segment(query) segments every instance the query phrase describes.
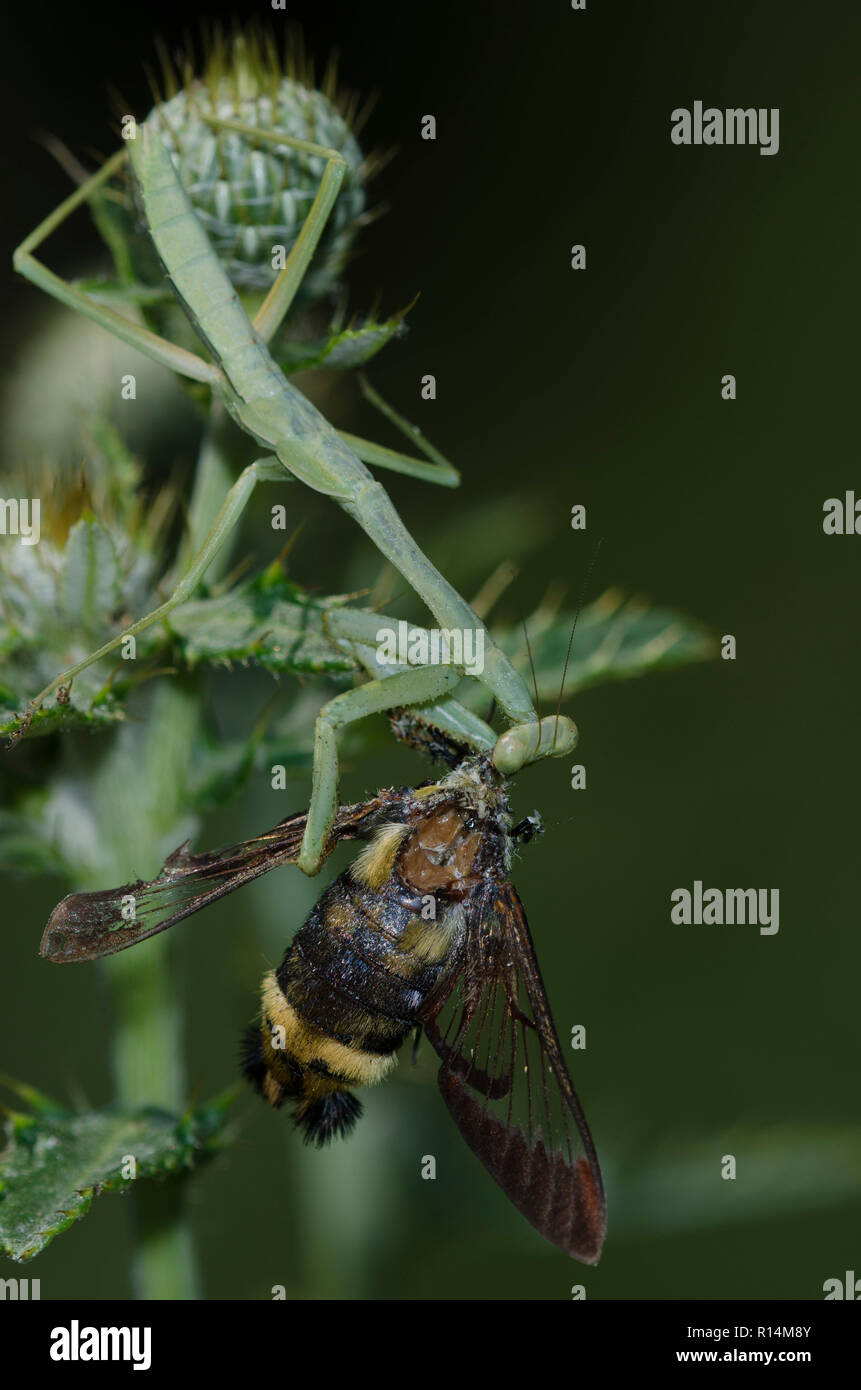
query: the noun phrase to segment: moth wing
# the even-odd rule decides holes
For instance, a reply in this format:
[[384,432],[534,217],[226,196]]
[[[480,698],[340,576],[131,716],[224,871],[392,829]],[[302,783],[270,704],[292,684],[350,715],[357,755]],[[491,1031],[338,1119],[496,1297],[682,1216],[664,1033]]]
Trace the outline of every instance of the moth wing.
[[[307,812],[288,817],[265,834],[220,850],[190,854],[187,841],[168,857],[158,875],[151,881],[139,880],[114,889],[68,895],[54,910],[43,933],[40,954],[56,962],[70,962],[94,959],[121,951],[168,928],[265,873],[297,860],[307,819]],[[359,837],[386,800],[384,794],[371,801],[339,809],[326,850],[327,856],[340,840]]]
[[598,1263],[606,1231],[606,1209],[602,1179],[594,1145],[562,1054],[522,904],[511,883],[484,884],[467,906],[467,933],[455,969],[425,1006],[422,1022],[432,1044],[443,1062],[437,1077],[442,1095],[464,1139],[514,1205],[543,1236],[575,1258],[590,1265]]

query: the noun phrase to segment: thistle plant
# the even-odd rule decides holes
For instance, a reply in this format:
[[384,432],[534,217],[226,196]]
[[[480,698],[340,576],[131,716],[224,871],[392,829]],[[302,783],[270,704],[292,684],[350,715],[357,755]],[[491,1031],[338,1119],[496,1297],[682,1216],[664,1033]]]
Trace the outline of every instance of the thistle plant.
[[[235,490],[249,474],[251,439],[270,441],[280,469],[313,408],[286,383],[277,396],[288,423],[269,440],[266,413],[221,370],[233,345],[211,342],[191,392],[206,414],[186,522],[177,541],[178,495],[150,485],[158,460],[132,460],[119,434],[95,420],[83,445],[86,473],[54,491],[31,476],[20,491],[42,499],[46,527],[39,546],[4,546],[0,647],[5,656],[0,732],[44,736],[37,788],[26,776],[26,739],[6,763],[6,853],[17,869],[56,873],[73,889],[94,890],[150,872],[249,778],[310,771],[315,708],[292,678],[315,679],[325,693],[361,694],[371,682],[352,636],[377,620],[356,596],[330,592],[337,582],[322,552],[318,572],[299,581],[286,569],[280,538],[256,574],[227,577],[229,550],[239,539],[240,506],[218,532]],[[331,77],[318,91],[298,61],[282,66],[264,41],[237,35],[229,46],[217,39],[200,78],[165,67],[165,91],[145,126],[157,126],[173,165],[219,262],[250,312],[263,315],[272,359],[282,374],[303,367],[349,368],[364,363],[401,331],[403,315],[346,323],[339,307],[321,337],[308,337],[301,319],[310,304],[327,305],[366,212],[368,166],[354,138],[353,108],[338,105]],[[144,1297],[193,1298],[200,1290],[184,1206],[187,1184],[200,1163],[228,1139],[229,1092],[202,1106],[189,1101],[181,1028],[184,1011],[169,963],[170,938],[162,937],[106,966],[118,1006],[111,1046],[116,1102],[105,1111],[71,1110],[18,1079],[7,1148],[0,1163],[0,1250],[19,1260],[30,1260],[87,1209],[98,1192],[133,1189],[137,1206],[135,1288]],[[488,634],[503,699],[532,713],[529,677],[538,700],[556,699],[567,664],[566,696],[590,684],[707,657],[713,644],[699,623],[607,594],[581,612],[577,648],[567,661],[572,614],[550,597],[527,622],[535,650],[534,673],[519,621],[494,623]],[[321,456],[295,465],[303,481],[343,503],[384,556],[400,566],[422,598],[490,623],[504,584],[493,579],[470,606],[415,548],[379,485],[366,483],[362,460],[452,484],[454,471],[411,432],[431,462],[411,459],[323,424]],[[88,188],[85,196],[114,260],[115,278],[71,290],[26,259],[39,240],[25,242],[20,267],[66,302],[96,317],[92,304],[111,299],[133,304],[160,338],[166,361],[187,361],[191,329],[164,282],[151,212],[126,184]],[[236,735],[216,737],[208,717],[211,668],[258,665],[277,681],[277,692]],[[268,296],[285,283],[272,247],[283,248],[288,265],[331,165],[342,180],[315,252],[276,322],[267,319]],[[58,672],[73,667],[76,674],[21,721],[27,700]],[[487,708],[487,690],[457,690],[463,717]],[[350,728],[345,752],[357,760],[368,752],[367,728]],[[193,579],[176,603],[162,601],[189,572]],[[136,186],[148,194],[158,181],[146,167]],[[328,161],[302,147],[308,143],[335,151]],[[151,143],[132,160],[160,156]],[[376,510],[361,510],[370,488]]]
[[[270,346],[285,372],[317,366],[340,369],[360,366],[403,329],[404,310],[384,320],[347,314],[342,277],[360,231],[378,215],[369,202],[368,185],[386,160],[378,151],[363,152],[357,140],[369,109],[339,86],[334,62],[328,65],[318,87],[299,35],[291,32],[280,51],[267,30],[253,26],[226,36],[217,27],[203,37],[204,56],[198,73],[191,46],[174,58],[161,46],[161,75],[150,79],[156,101],[144,122],[163,132],[184,188],[216,254],[249,315],[254,313],[296,244],[320,184],[325,160],[309,150],[277,143],[277,136],[339,151],[345,162],[344,180],[309,269],[297,291],[293,307]],[[138,304],[147,323],[176,342],[191,342],[188,326],[164,280],[164,269],[153,248],[134,182],[127,179],[108,193],[98,192],[88,200],[94,221],[114,260],[113,280],[81,282],[101,295]],[[324,332],[315,334],[322,315],[328,318]],[[130,117],[118,111],[121,124]]]
[[300,288],[303,300],[318,299],[337,286],[360,226],[367,220],[366,182],[373,165],[364,156],[355,137],[357,102],[339,95],[333,66],[316,88],[311,67],[294,45],[282,57],[263,32],[238,33],[231,44],[216,32],[199,79],[185,72],[182,83],[167,54],[163,64],[164,96],[150,116],[169,130],[179,174],[209,239],[235,288],[268,291],[278,273],[272,263],[272,246],[292,251],[316,194],[324,166],[320,157],[299,149],[272,145],[262,148],[236,129],[213,130],[205,115],[336,149],[344,156],[347,166],[341,192],[318,248],[315,263]]

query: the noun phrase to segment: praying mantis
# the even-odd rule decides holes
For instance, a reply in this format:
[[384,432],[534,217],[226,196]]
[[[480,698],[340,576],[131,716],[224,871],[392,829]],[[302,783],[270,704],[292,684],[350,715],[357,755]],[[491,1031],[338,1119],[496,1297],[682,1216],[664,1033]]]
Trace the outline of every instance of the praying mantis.
[[[320,182],[302,229],[265,299],[251,320],[223,269],[183,187],[155,116],[129,129],[125,145],[36,228],[14,253],[14,267],[34,284],[164,366],[211,389],[240,429],[265,450],[232,485],[205,541],[167,600],[62,673],[32,699],[13,738],[24,735],[34,713],[55,690],[65,695],[74,676],[168,614],[190,597],[236,525],[257,483],[295,478],[338,503],[413,588],[443,630],[482,634],[484,665],[480,675],[453,664],[415,665],[381,660],[376,634],[391,619],[353,609],[330,609],[325,620],[328,637],[355,655],[369,679],[333,698],[321,708],[315,723],[311,800],[297,864],[309,876],[321,867],[338,808],[338,731],[372,714],[406,708],[420,720],[490,758],[500,775],[507,776],[542,757],[567,754],[577,743],[577,727],[562,714],[540,718],[523,679],[469,605],[419,548],[367,463],[453,486],[459,475],[426,441],[418,441],[426,460],[411,458],[337,430],[284,375],[267,347],[292,305],[337,199],[347,165],[339,150],[213,114],[204,115],[213,130],[235,131],[253,141],[301,151],[322,162]],[[209,355],[208,359],[126,318],[81,288],[60,279],[32,253],[78,207],[92,198],[129,162],[147,231],[185,314]],[[511,725],[501,736],[453,697],[455,688],[467,673],[483,684]]]

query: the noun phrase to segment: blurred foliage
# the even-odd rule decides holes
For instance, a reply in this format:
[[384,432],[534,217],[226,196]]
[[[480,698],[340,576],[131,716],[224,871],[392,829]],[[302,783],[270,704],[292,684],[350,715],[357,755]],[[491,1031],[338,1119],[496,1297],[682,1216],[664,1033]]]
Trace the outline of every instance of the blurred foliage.
[[[0,693],[0,734],[13,734],[29,699],[62,669],[75,663],[159,604],[173,582],[162,574],[165,533],[178,503],[173,488],[165,487],[147,510],[142,505],[142,470],[107,421],[93,421],[87,448],[87,472],[36,476],[22,485],[42,501],[42,535],[38,545],[13,544],[0,548],[0,651],[5,661]],[[61,700],[54,695],[35,713],[28,733],[39,734],[79,727],[95,730],[125,718],[125,697],[162,662],[178,656],[190,667],[206,661],[218,664],[250,660],[275,672],[352,672],[356,665],[323,637],[320,619],[328,604],[345,600],[312,599],[286,577],[277,562],[254,579],[239,583],[229,592],[198,599],[169,615],[169,625],[155,624],[135,637],[135,661],[123,660],[118,652],[79,673]]]
[[[617,1198],[614,1204],[614,1218],[628,1231],[703,1229],[711,1225],[745,1221],[775,1215],[787,1216],[838,1204],[856,1195],[861,1165],[861,1126],[811,1124],[739,1125],[719,1133],[695,1136],[669,1135],[645,1158],[619,1165],[614,1175]],[[743,1180],[725,1180],[721,1173],[721,1155],[733,1155],[743,1167]]]

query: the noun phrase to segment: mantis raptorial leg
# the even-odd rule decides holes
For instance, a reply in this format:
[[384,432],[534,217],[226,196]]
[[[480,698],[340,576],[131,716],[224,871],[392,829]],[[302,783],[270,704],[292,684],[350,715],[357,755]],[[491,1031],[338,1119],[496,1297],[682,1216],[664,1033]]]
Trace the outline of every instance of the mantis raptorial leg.
[[296,862],[306,874],[316,873],[329,837],[338,805],[338,764],[337,731],[348,723],[394,708],[427,702],[451,691],[460,681],[462,673],[451,667],[438,666],[409,669],[365,684],[337,695],[320,710],[315,725],[312,792],[301,850]]
[[[141,126],[126,148],[138,182],[149,232],[186,313],[214,359],[211,363],[127,320],[77,287],[66,284],[34,258],[33,250],[72,212],[118,170],[125,151],[115,156],[37,228],[15,253],[15,267],[45,290],[173,370],[212,386],[234,419],[294,476],[339,502],[420,595],[443,628],[483,632],[484,670],[479,677],[513,724],[539,727],[526,684],[468,604],[434,567],[410,535],[383,488],[364,467],[360,452],[377,464],[437,475],[451,469],[422,443],[430,465],[338,433],[282,373],[265,346],[282,321],[305,274],[340,187],[346,163],[337,150],[212,117],[211,124],[316,155],[325,161],[321,181],[304,226],[252,325],[204,233],[156,129]],[[311,873],[319,864],[333,809],[338,772],[334,730],[344,721],[375,710],[435,699],[449,691],[463,673],[452,668],[431,667],[400,672],[360,688],[326,707],[315,746],[313,820],[310,816],[301,863]],[[54,690],[130,636],[164,616],[190,593],[236,523],[256,481],[274,476],[269,457],[248,469],[234,486],[205,543],[171,598],[78,665],[62,673],[31,702],[29,714]],[[543,734],[529,735],[529,747],[542,748]]]
[[324,627],[335,642],[348,648],[373,678],[365,684],[336,696],[320,709],[315,725],[314,756],[315,773],[305,835],[297,863],[306,873],[314,873],[327,840],[338,804],[337,783],[337,732],[344,726],[373,714],[400,708],[418,706],[415,717],[480,752],[491,753],[497,743],[497,735],[488,725],[450,696],[464,674],[460,668],[449,666],[400,667],[381,662],[377,647],[364,641],[382,625],[391,624],[393,620],[382,615],[333,608],[324,617]]
[[[453,741],[477,752],[491,753],[498,742],[497,734],[486,722],[450,695],[445,695],[442,699],[432,700],[411,711],[417,721],[447,734]],[[372,619],[374,623],[392,625],[393,620],[380,614],[368,614],[359,610],[329,609],[324,618],[324,628],[338,646],[349,651],[374,679],[393,676],[409,668],[381,662],[378,649],[357,639],[344,640],[344,634],[351,630],[350,619],[355,616],[361,620]],[[420,633],[421,629],[411,628],[414,635]]]

